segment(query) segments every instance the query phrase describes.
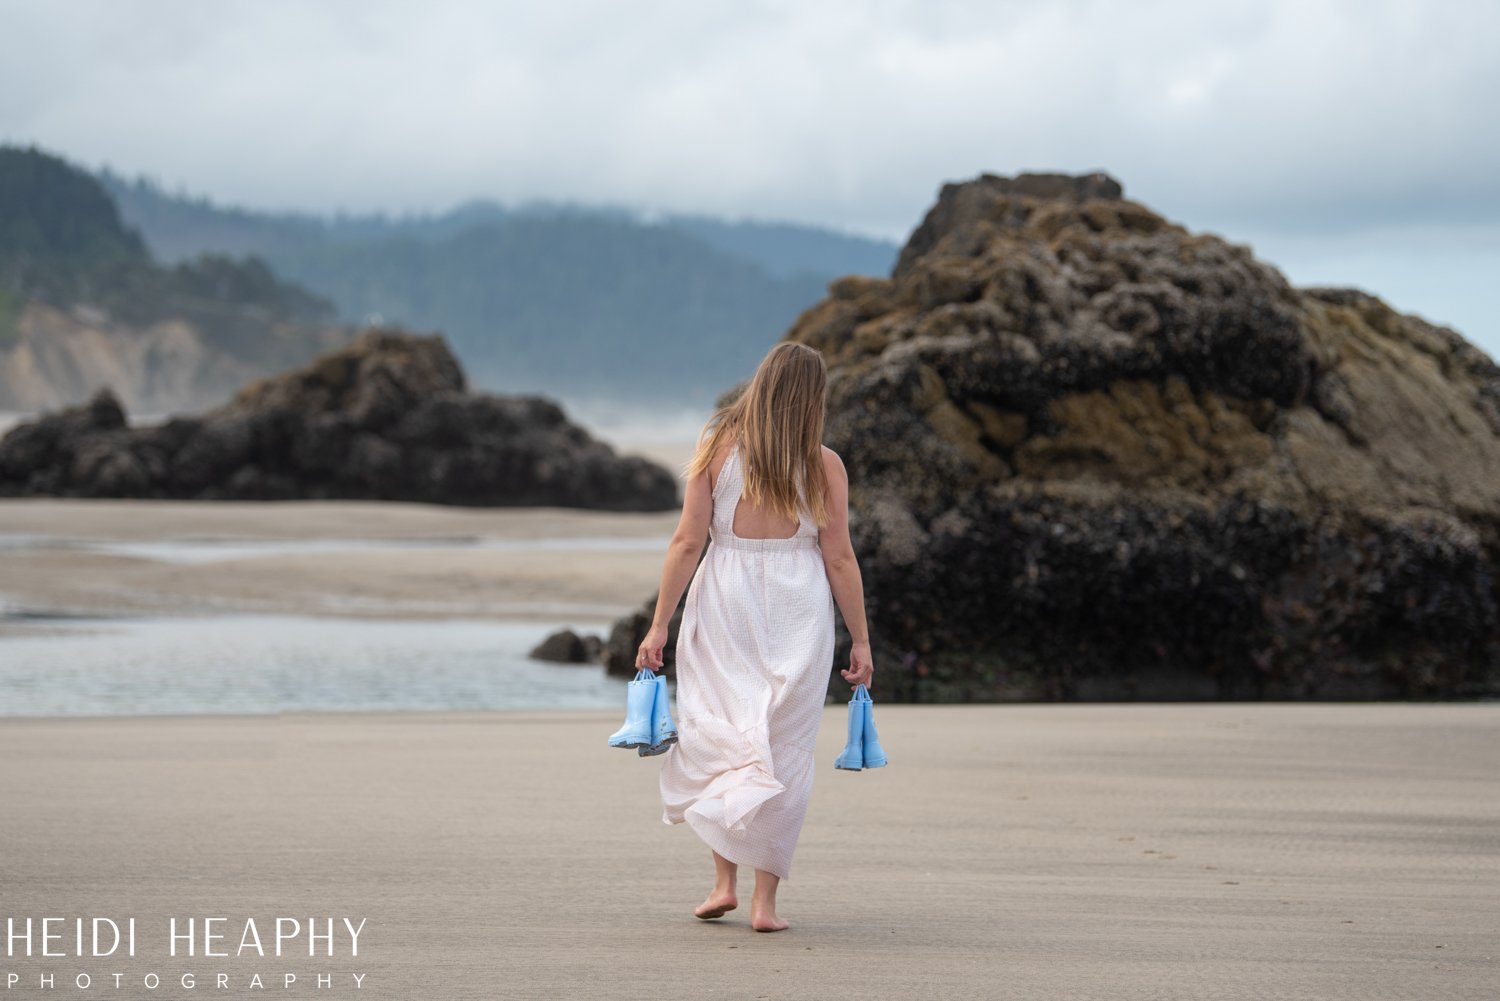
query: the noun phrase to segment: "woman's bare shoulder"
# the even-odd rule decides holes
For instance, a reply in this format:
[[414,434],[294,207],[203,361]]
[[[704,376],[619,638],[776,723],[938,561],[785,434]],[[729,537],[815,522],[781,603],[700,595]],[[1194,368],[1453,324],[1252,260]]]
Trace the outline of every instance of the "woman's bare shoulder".
[[[716,488],[718,476],[722,470],[734,445],[734,437],[732,432],[723,435],[710,459],[707,470],[711,490]],[[699,445],[700,449],[708,440],[708,432],[700,437]]]
[[736,445],[736,437],[733,431],[728,431],[719,442],[712,461],[716,468],[721,468]]
[[825,469],[842,471],[844,468],[843,462],[839,454],[826,445],[822,445],[821,450],[822,458]]

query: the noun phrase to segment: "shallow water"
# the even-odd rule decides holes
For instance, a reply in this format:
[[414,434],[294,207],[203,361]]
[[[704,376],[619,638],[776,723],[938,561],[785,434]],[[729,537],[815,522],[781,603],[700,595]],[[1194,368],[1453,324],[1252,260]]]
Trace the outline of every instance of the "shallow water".
[[378,620],[249,615],[180,618],[42,619],[25,623],[40,632],[0,638],[0,716],[34,716],[198,714],[269,714],[288,711],[452,710],[617,708],[624,705],[625,681],[607,676],[599,664],[559,665],[531,660],[526,654],[544,635],[564,626],[600,635],[604,622],[521,623],[471,620]]

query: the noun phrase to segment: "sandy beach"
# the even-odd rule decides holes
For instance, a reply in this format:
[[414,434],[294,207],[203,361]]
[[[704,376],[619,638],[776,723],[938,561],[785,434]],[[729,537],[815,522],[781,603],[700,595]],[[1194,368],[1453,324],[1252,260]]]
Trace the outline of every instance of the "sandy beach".
[[438,618],[460,616],[528,619],[566,614],[608,620],[636,606],[655,590],[667,541],[677,521],[677,512],[642,514],[553,509],[465,508],[383,502],[202,502],[24,499],[0,501],[0,539],[10,539],[0,566],[0,596],[13,606],[46,615],[191,614],[229,611],[349,616]]
[[594,709],[617,704],[624,688],[597,664],[550,665],[527,655],[544,636],[561,627],[599,637],[654,592],[677,513],[626,514],[564,509],[505,509],[371,502],[204,503],[41,499],[0,501],[0,716],[443,710]]
[[[708,854],[689,829],[660,823],[655,761],[605,747],[615,713],[419,714],[7,721],[0,725],[0,895],[7,915],[137,917],[142,943],[135,960],[47,959],[65,994],[76,970],[138,978],[154,970],[171,996],[183,971],[205,985],[223,971],[238,992],[257,971],[283,996],[309,990],[319,971],[333,975],[331,995],[353,993],[352,972],[364,974],[363,996],[395,998],[672,998],[1397,999],[1492,999],[1500,950],[1500,705],[878,706],[890,767],[863,773],[835,772],[843,709],[830,707],[820,734],[821,771],[781,911],[793,928],[771,936],[749,931],[746,901],[721,922],[698,922],[689,912],[707,890]],[[165,959],[165,919],[222,915],[230,928],[283,915],[366,918],[359,957]],[[33,980],[41,961],[10,960],[3,967]]]
[[[622,513],[563,508],[481,508],[380,501],[217,502],[35,498],[2,498],[0,502],[0,612],[20,610],[35,618],[135,615],[286,614],[356,618],[550,620],[562,617],[607,623],[639,605],[656,587],[667,542],[676,524],[678,512]],[[620,453],[643,456],[677,473],[692,456],[694,439],[673,425],[673,433],[638,434],[615,444]],[[59,623],[19,625],[0,614],[0,635],[60,629]],[[22,415],[0,413],[0,435]]]
[[[739,910],[713,924],[690,916],[708,888],[707,851],[689,829],[661,824],[656,761],[607,748],[619,711],[361,712],[0,719],[0,917],[135,917],[142,943],[135,958],[4,959],[24,998],[48,971],[64,993],[82,972],[100,989],[121,973],[123,996],[196,996],[179,979],[237,990],[311,991],[326,973],[333,992],[390,998],[668,998],[1383,999],[1492,999],[1500,952],[1500,705],[1139,705],[877,707],[891,767],[856,775],[832,769],[845,730],[842,705],[825,710],[811,810],[781,909],[792,929],[762,936],[748,930],[748,872]],[[355,503],[238,504],[44,500],[0,502],[0,584],[9,630],[70,629],[66,616],[250,614],[249,622],[397,619],[541,621],[561,614],[604,624],[651,593],[675,516]],[[225,926],[344,916],[366,921],[359,957],[169,957],[166,920],[221,916]],[[421,643],[415,663],[422,678],[447,656]]]

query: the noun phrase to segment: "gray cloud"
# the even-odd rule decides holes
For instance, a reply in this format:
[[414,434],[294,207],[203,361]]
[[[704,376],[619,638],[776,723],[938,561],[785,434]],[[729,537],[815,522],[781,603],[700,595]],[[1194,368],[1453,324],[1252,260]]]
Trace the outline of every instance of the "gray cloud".
[[1496,351],[1495,294],[1456,280],[1500,260],[1500,132],[1488,123],[1500,90],[1500,5],[1459,0],[1197,3],[1180,0],[1017,2],[701,2],[580,0],[547,4],[373,0],[313,4],[123,0],[46,4],[0,1],[0,135],[250,206],[360,211],[441,209],[469,197],[566,199],[808,221],[899,238],[917,221],[941,182],[988,171],[1109,169],[1129,193],[1181,222],[1250,243],[1300,281],[1393,281],[1414,291],[1396,304],[1457,325]]

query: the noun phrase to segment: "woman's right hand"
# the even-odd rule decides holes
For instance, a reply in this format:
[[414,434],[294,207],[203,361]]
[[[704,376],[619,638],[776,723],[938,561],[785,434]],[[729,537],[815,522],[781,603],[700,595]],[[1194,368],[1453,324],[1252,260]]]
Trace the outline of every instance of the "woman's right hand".
[[652,624],[639,648],[636,660],[636,668],[649,668],[654,672],[662,668],[664,661],[664,650],[668,637],[668,630],[666,626]]
[[870,646],[868,642],[857,642],[852,645],[850,656],[850,667],[841,671],[842,676],[851,684],[851,688],[858,687],[861,683],[868,687],[873,675],[873,664]]

